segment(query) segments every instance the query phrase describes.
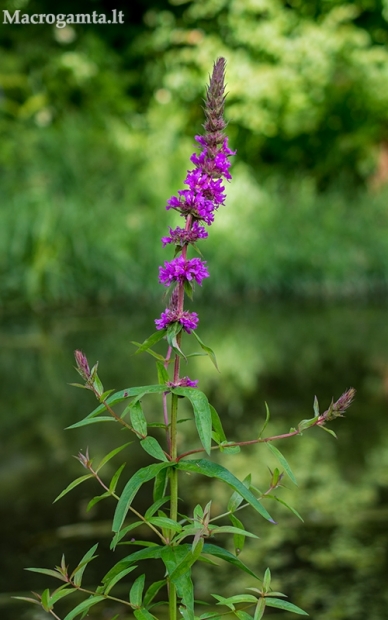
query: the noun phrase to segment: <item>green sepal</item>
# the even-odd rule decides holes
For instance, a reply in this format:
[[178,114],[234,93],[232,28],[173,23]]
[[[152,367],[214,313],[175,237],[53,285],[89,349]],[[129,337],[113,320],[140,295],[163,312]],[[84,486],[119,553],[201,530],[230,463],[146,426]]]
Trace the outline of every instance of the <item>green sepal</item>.
[[269,442],[266,442],[268,447],[270,450],[276,457],[292,481],[297,487],[298,485],[296,479],[287,461],[281,452],[273,445]]

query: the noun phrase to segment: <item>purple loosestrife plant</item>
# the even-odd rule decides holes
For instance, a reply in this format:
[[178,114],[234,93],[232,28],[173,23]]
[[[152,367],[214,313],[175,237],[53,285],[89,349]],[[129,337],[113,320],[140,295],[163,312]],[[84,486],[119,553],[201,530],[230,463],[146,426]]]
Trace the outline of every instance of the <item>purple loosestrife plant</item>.
[[[88,563],[95,559],[96,543],[71,571],[64,558],[55,569],[28,569],[58,579],[62,585],[53,591],[47,589],[31,598],[18,597],[41,606],[50,615],[58,620],[72,620],[86,615],[93,606],[108,601],[121,603],[123,612],[110,620],[132,616],[139,620],[153,620],[168,615],[169,619],[200,620],[233,616],[239,620],[261,620],[268,606],[306,616],[303,610],[283,598],[284,594],[272,591],[270,570],[266,569],[262,580],[240,558],[246,538],[257,538],[256,534],[247,530],[240,519],[240,510],[249,508],[271,523],[275,523],[264,505],[267,498],[276,499],[285,473],[295,483],[295,478],[285,458],[273,442],[296,436],[313,427],[335,434],[326,424],[343,415],[353,400],[355,391],[351,387],[321,415],[316,398],[313,417],[302,421],[285,434],[263,436],[270,417],[268,407],[263,428],[249,441],[240,442],[227,439],[220,417],[197,386],[197,381],[181,375],[181,362],[187,359],[183,351],[183,334],[194,335],[201,349],[216,364],[214,352],[197,335],[198,315],[185,309],[185,296],[192,298],[195,286],[209,276],[205,261],[197,257],[188,258],[189,247],[208,236],[205,226],[211,226],[217,211],[225,202],[224,180],[230,180],[230,159],[235,153],[228,148],[223,115],[225,99],[224,90],[225,59],[221,58],[215,62],[206,97],[204,135],[195,137],[201,153],[192,155],[191,161],[195,168],[189,171],[184,182],[188,186],[167,202],[167,210],[176,209],[184,219],[184,227],[178,227],[161,240],[164,246],[174,245],[175,256],[159,269],[159,282],[172,289],[169,304],[155,322],[157,331],[138,347],[136,353],[147,352],[156,358],[158,384],[127,388],[118,392],[105,391],[97,372],[97,363],[91,370],[85,354],[75,351],[76,369],[84,382],[78,386],[93,392],[99,404],[86,418],[73,424],[70,429],[101,422],[112,422],[133,435],[151,459],[150,464],[137,470],[126,482],[120,494],[117,489],[123,466],[119,467],[110,480],[100,474],[102,467],[130,444],[120,445],[95,465],[87,450],[76,457],[88,473],[76,479],[58,496],[58,500],[78,485],[92,478],[102,487],[102,493],[90,500],[88,509],[101,500],[110,499],[115,503],[111,549],[126,544],[130,552],[105,573],[97,589],[83,585],[83,575]],[[219,611],[206,611],[200,615],[200,603],[195,601],[192,567],[200,560],[209,562],[212,558],[222,559],[246,574],[252,584],[248,592],[229,592],[228,596],[212,595]],[[218,453],[235,454],[245,445],[265,443],[282,466],[271,472],[267,490],[261,494],[252,482],[250,473],[242,482],[212,456]],[[225,510],[217,511],[211,501],[191,507],[189,514],[183,514],[179,501],[179,484],[182,473],[217,479],[229,488],[231,496]],[[198,441],[190,450],[182,450],[178,438],[178,404],[183,397],[192,405]],[[161,402],[160,424],[165,434],[158,439],[149,433],[150,427],[143,409],[143,400],[151,394],[159,395]],[[154,486],[152,503],[144,513],[134,507],[137,493],[144,483],[151,481]],[[86,596],[64,616],[59,610],[62,599],[76,591]],[[164,578],[153,582],[146,565],[149,560],[160,561],[164,567]],[[218,535],[232,537],[235,553],[230,552],[219,542]],[[139,526],[148,528],[149,538],[144,541],[132,537]],[[167,350],[163,355],[152,348],[160,341],[167,341]],[[146,567],[135,580],[131,574],[140,565]],[[116,586],[129,593],[119,598]]]

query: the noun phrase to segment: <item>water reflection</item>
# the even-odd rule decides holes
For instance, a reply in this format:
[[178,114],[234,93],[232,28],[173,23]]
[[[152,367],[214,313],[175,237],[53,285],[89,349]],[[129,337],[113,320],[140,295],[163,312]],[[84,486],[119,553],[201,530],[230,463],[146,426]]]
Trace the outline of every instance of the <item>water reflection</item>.
[[[315,393],[324,408],[348,386],[357,387],[357,398],[346,419],[336,422],[339,443],[317,429],[281,446],[294,470],[300,485],[296,490],[288,480],[282,497],[296,507],[305,520],[304,525],[281,505],[266,505],[280,523],[276,527],[260,522],[260,542],[248,541],[242,559],[260,573],[270,564],[275,577],[275,586],[288,593],[294,602],[311,611],[314,620],[385,619],[388,597],[383,580],[387,571],[388,461],[387,405],[388,389],[388,324],[386,307],[354,304],[304,307],[299,304],[213,304],[200,310],[199,334],[217,353],[221,374],[204,358],[192,358],[186,374],[198,379],[222,417],[228,435],[245,439],[258,431],[264,416],[264,400],[271,406],[273,432],[282,432],[312,414],[312,403]],[[85,473],[71,456],[88,447],[96,459],[126,440],[113,423],[64,432],[64,428],[79,419],[94,407],[92,394],[67,386],[78,379],[73,368],[73,349],[82,348],[92,362],[100,359],[100,373],[106,387],[120,388],[156,382],[153,358],[146,355],[132,357],[131,340],[143,340],[153,329],[153,316],[147,309],[128,309],[86,317],[72,316],[28,317],[4,321],[0,330],[2,390],[0,485],[2,552],[0,558],[1,617],[6,620],[16,617],[30,620],[48,617],[19,603],[9,604],[9,593],[57,586],[38,575],[22,571],[25,566],[51,566],[58,563],[63,550],[69,563],[74,564],[97,539],[102,539],[98,559],[89,571],[90,583],[96,582],[111,563],[109,519],[113,508],[109,501],[97,504],[89,513],[85,510],[89,499],[100,491],[97,486],[83,484],[53,507],[52,501],[73,478]],[[267,466],[276,465],[264,445],[227,458],[235,474],[243,478],[250,470],[258,487],[268,484]],[[206,598],[209,591],[218,593],[232,578],[235,589],[253,585],[224,567],[220,573],[202,568],[197,574],[198,598]],[[216,508],[222,508],[229,494],[224,487],[191,478],[184,481],[183,501],[208,501],[210,486]],[[133,443],[125,475],[127,480],[135,466],[149,458]],[[257,530],[256,516],[248,512],[241,517],[246,526]],[[156,421],[159,414],[157,403],[150,401],[147,413]],[[105,469],[108,476],[121,461],[120,455]],[[138,508],[147,505],[147,494],[138,495]],[[112,617],[118,610],[108,609],[105,616],[95,615],[99,620]]]

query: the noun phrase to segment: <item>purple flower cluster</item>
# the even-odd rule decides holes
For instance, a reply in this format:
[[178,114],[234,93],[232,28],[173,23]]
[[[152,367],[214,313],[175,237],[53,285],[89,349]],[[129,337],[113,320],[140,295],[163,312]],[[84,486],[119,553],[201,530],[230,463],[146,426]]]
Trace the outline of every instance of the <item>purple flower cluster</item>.
[[199,321],[197,313],[185,311],[181,313],[176,310],[171,309],[167,308],[161,315],[160,319],[154,320],[158,331],[159,330],[166,329],[171,323],[178,322],[182,325],[183,329],[189,334],[196,329]]
[[[185,220],[185,227],[170,228],[169,236],[162,237],[163,246],[170,244],[175,245],[175,257],[159,268],[159,282],[165,286],[175,285],[168,307],[155,322],[157,330],[164,330],[174,323],[180,323],[183,329],[189,334],[198,327],[198,314],[184,311],[184,293],[186,284],[202,284],[203,279],[209,277],[206,262],[198,258],[187,259],[187,249],[189,244],[195,244],[197,240],[206,238],[208,235],[203,224],[211,225],[219,207],[224,205],[226,197],[223,179],[230,180],[230,157],[236,153],[228,147],[228,140],[224,133],[226,125],[223,116],[225,97],[224,93],[225,61],[222,57],[215,62],[207,91],[204,110],[206,118],[204,125],[205,132],[204,136],[196,136],[195,139],[201,150],[199,154],[195,153],[189,158],[196,168],[188,171],[184,183],[187,187],[168,200],[166,208],[178,211]],[[174,377],[174,383],[167,383],[172,387],[196,387],[198,381],[192,381],[187,377],[179,379],[179,371]]]
[[190,243],[193,244],[199,239],[209,236],[204,227],[199,224],[198,221],[195,221],[190,229],[188,230],[178,227],[174,230],[170,229],[170,237],[162,237],[162,241],[164,248],[167,244],[172,243],[177,246],[182,247]]
[[197,387],[198,383],[198,380],[192,380],[188,378],[190,377],[185,377],[180,379],[176,382],[167,382],[168,386],[173,388],[178,387]]
[[179,255],[179,256],[170,261],[166,261],[163,267],[159,267],[159,282],[168,287],[174,282],[182,284],[186,281],[191,281],[195,280],[200,286],[204,278],[209,277],[205,262],[198,258],[189,259],[185,259],[183,255]]

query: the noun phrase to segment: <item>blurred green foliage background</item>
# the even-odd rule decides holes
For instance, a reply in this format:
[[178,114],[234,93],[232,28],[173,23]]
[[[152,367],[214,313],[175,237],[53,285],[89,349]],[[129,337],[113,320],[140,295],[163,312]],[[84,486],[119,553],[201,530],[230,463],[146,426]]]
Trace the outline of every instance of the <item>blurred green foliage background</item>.
[[[229,140],[237,152],[227,206],[219,214],[204,256],[211,261],[214,278],[207,288],[220,295],[259,292],[333,296],[370,293],[386,289],[388,276],[388,217],[384,181],[388,173],[388,0],[359,0],[347,3],[339,0],[141,0],[131,3],[117,0],[115,7],[125,13],[124,25],[80,25],[68,26],[0,24],[0,194],[0,281],[2,310],[107,302],[111,300],[155,294],[158,263],[169,258],[158,240],[174,221],[164,210],[167,199],[180,188],[194,148],[193,134],[201,132],[203,89],[215,58],[223,54],[227,60]],[[55,4],[55,13],[110,13],[106,0],[61,1]],[[1,9],[29,14],[54,12],[52,4],[46,0],[6,0]]]

